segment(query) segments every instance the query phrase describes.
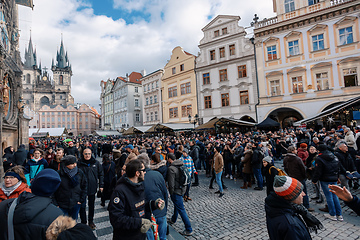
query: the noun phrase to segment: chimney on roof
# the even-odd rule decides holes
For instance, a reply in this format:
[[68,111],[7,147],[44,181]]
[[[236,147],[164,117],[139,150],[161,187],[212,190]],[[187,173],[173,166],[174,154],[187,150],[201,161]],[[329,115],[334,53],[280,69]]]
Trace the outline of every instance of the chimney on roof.
[[129,76],[127,72],[126,75],[126,79],[124,80],[129,81]]
[[140,71],[142,72],[141,73],[143,77],[146,75],[146,70],[144,69]]

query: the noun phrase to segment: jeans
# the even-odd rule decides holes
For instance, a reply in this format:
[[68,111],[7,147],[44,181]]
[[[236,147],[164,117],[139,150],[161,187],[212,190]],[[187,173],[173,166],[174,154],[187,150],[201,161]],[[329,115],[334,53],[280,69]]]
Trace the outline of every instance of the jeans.
[[303,197],[303,205],[306,206],[304,207],[308,209],[310,207],[309,203],[309,199],[306,186],[306,179],[300,182],[303,184],[304,188],[303,190],[306,195]]
[[[88,219],[89,223],[93,222],[94,213],[95,201],[95,194],[93,195],[89,195],[87,196],[88,200],[88,210],[89,208]],[[86,223],[86,198],[85,201],[81,204],[80,213],[81,223],[87,224]]]
[[253,172],[256,178],[258,187],[262,189],[263,187],[263,178],[261,172],[261,168],[253,168]]
[[321,193],[320,188],[320,182],[315,183],[317,184],[313,184],[316,194],[316,197],[320,198],[319,199],[319,201],[324,201],[323,196]]
[[[160,240],[166,240],[167,226],[167,222],[166,215],[162,217],[154,217],[156,218],[156,222],[158,225],[158,231]],[[147,232],[147,240],[154,240],[154,234],[152,229],[150,228]]]
[[171,199],[174,205],[174,212],[171,218],[172,222],[176,222],[179,213],[181,217],[183,222],[184,222],[185,228],[187,231],[192,232],[192,229],[191,224],[183,204],[183,199],[181,195],[173,194],[171,195]]
[[220,194],[221,193],[223,193],[222,180],[221,182],[222,171],[218,173],[216,173],[216,181],[219,187]]
[[337,183],[335,182],[326,182],[320,181],[321,186],[323,190],[327,203],[329,211],[329,214],[332,216],[340,216],[342,215],[342,211],[338,197],[333,193],[330,192],[328,186],[329,184],[333,185],[337,185]]
[[75,220],[79,219],[78,218],[78,216],[80,209],[81,204],[76,204],[75,206],[70,209],[59,208],[63,211],[64,215],[71,217]]
[[231,168],[232,164],[229,160],[228,162],[225,162],[225,174],[226,176],[229,175],[231,176],[232,174],[232,169]]

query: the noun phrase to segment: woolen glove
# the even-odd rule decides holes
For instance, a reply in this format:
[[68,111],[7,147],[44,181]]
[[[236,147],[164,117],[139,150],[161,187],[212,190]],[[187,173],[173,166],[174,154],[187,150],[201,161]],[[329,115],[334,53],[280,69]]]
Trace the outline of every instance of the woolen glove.
[[[165,206],[165,202],[162,202],[160,206],[159,207],[160,210],[163,210]],[[155,200],[155,205],[158,206],[159,202],[161,199],[159,198]]]
[[140,231],[142,233],[146,233],[150,228],[152,224],[150,220],[143,218],[142,217],[142,221]]

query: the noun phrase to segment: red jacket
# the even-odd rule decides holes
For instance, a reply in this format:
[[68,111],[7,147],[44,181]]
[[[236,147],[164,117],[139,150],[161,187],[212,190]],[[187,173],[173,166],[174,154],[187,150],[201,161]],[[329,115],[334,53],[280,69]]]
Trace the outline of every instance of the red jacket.
[[298,148],[298,152],[297,154],[301,159],[306,166],[306,159],[308,158],[309,154],[309,153],[306,149],[300,148]]
[[10,196],[6,196],[4,192],[3,192],[1,188],[0,189],[0,202],[4,201],[5,200],[13,198],[17,198],[21,193],[25,191],[27,192],[31,192],[31,190],[26,183],[22,182],[20,186],[11,193]]

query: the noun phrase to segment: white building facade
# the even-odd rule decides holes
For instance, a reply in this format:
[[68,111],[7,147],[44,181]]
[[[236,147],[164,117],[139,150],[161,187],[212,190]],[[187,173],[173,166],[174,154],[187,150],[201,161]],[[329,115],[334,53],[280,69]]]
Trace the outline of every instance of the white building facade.
[[114,85],[114,81],[110,79],[109,79],[105,82],[106,81],[101,81],[101,114],[102,118],[101,125],[102,129],[111,130],[109,129],[114,129],[113,118],[114,113],[113,104],[113,92],[112,90]]
[[164,73],[164,69],[160,69],[156,71],[145,76],[141,79],[143,92],[142,106],[143,110],[143,125],[149,125],[153,124],[162,123],[161,100],[161,79]]
[[239,16],[219,15],[203,28],[204,36],[199,45],[200,53],[196,60],[196,67],[197,89],[199,116],[206,122],[215,116],[230,117],[252,122],[256,121],[256,112],[255,105],[257,102],[257,92],[254,51],[253,45],[249,39],[245,38],[246,34],[244,27],[238,26]]

